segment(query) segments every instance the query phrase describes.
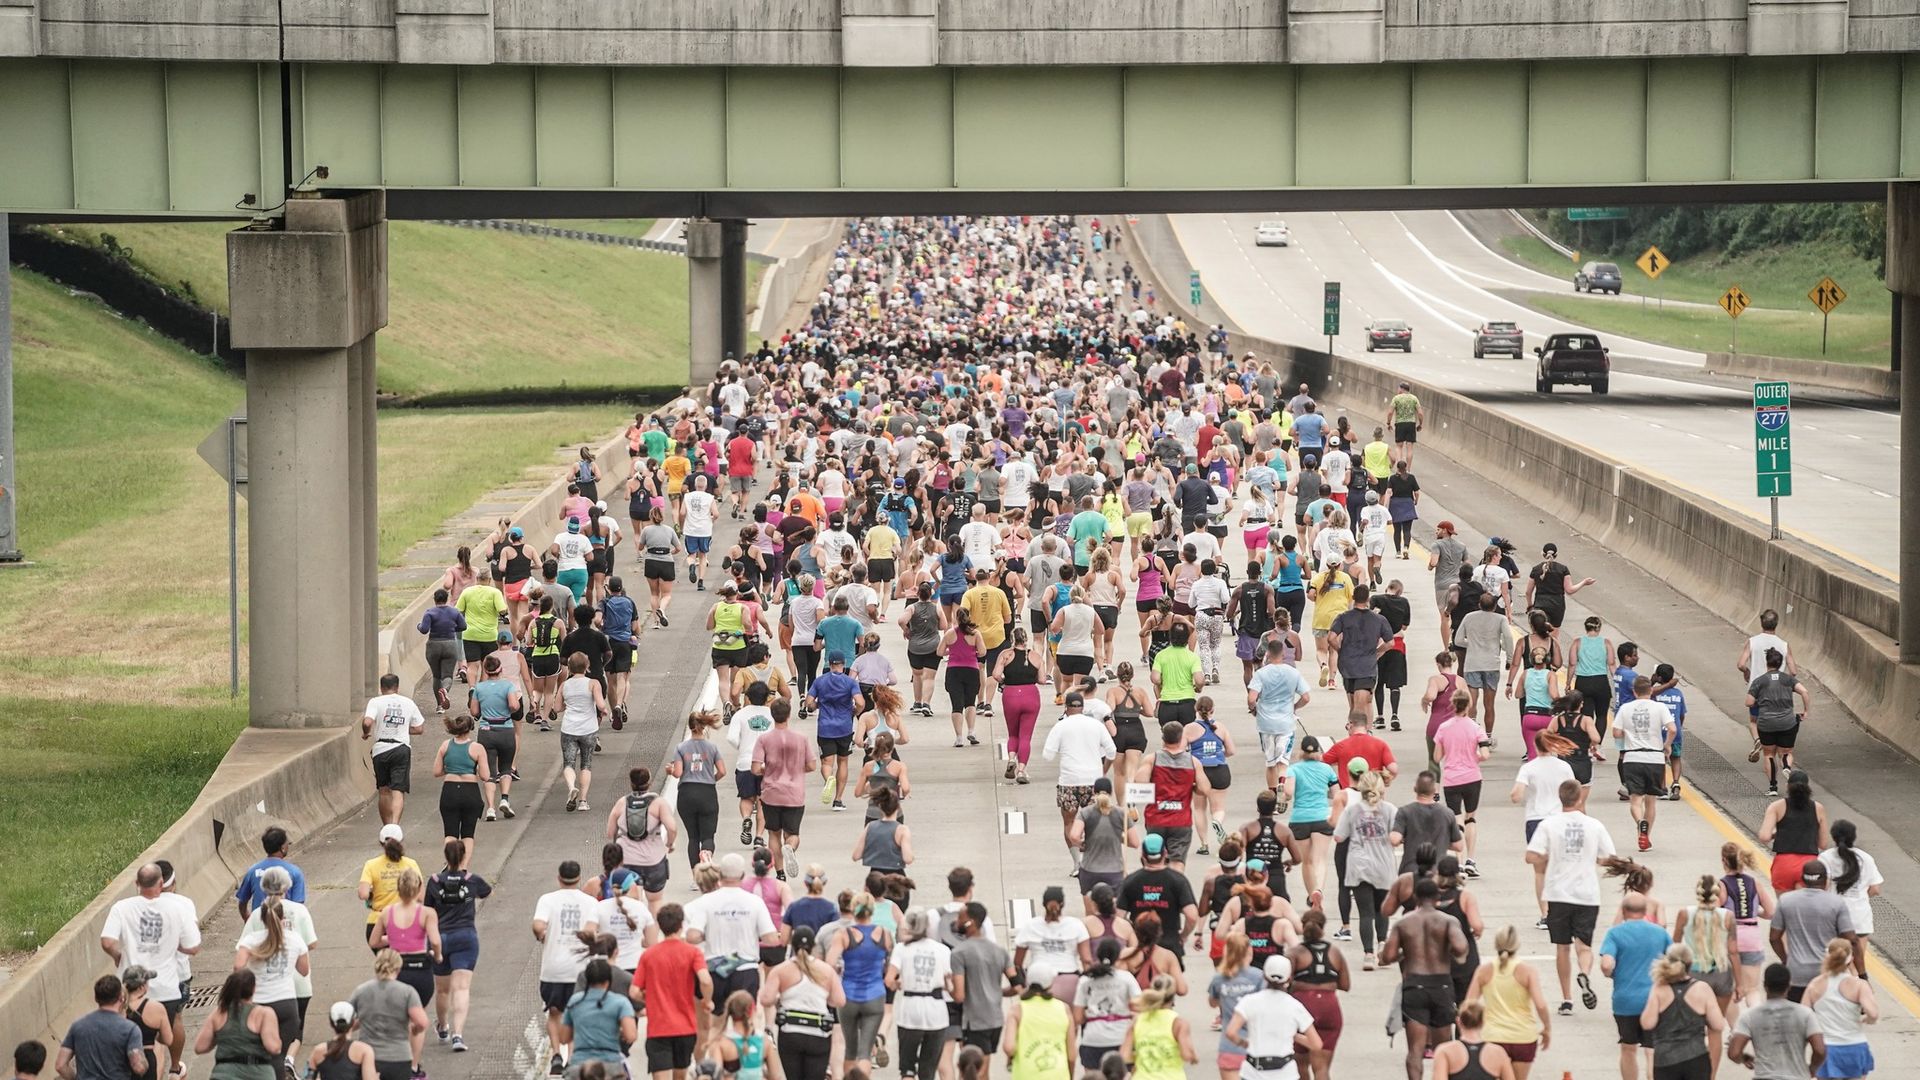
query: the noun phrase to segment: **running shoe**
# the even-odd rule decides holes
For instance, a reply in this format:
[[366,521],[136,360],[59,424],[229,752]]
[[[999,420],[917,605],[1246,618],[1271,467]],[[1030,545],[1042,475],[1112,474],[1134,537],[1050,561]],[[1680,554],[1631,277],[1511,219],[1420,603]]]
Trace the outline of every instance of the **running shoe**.
[[449,1046],[450,1051],[455,1052],[465,1052],[469,1049],[462,1036],[458,1034],[453,1034],[450,1039]]
[[1630,801],[1630,796],[1626,789],[1623,787],[1617,789],[1617,793],[1618,801]]
[[1475,860],[1468,858],[1461,865],[1462,874],[1470,878],[1479,878],[1480,874]]
[[1363,971],[1370,972],[1376,970],[1376,962],[1374,953],[1368,952],[1363,955]]
[[1226,838],[1226,831],[1222,822],[1218,820],[1214,820],[1210,823],[1214,845],[1217,846],[1223,845]]
[[1647,833],[1642,832],[1638,835],[1637,842],[1638,850],[1645,852],[1652,848],[1650,837]]
[[873,1054],[872,1059],[876,1067],[885,1068],[890,1064],[890,1055],[884,1035],[876,1035],[874,1039]]
[[1666,801],[1679,801],[1681,798],[1681,793],[1680,784],[1676,782],[1671,785],[1665,796]]
[[578,804],[576,809],[581,812],[586,812],[592,809],[588,802],[583,799]]
[[820,798],[821,805],[828,805],[834,802],[834,794],[837,781],[837,777],[829,775],[825,780]]
[[697,592],[706,592],[704,581],[698,578],[694,579]]
[[1596,1009],[1599,1000],[1591,985],[1590,978],[1586,972],[1577,973],[1576,980],[1581,992],[1581,1003],[1588,1010]]
[[550,1059],[549,1066],[549,1075],[557,1076],[562,1074],[564,1070],[564,1062],[562,1058],[559,1054],[553,1054]]
[[1557,1015],[1564,1017],[1569,1017],[1573,1015],[1573,1003],[1570,1001],[1562,1001],[1557,1009]]
[[436,687],[435,694],[437,706],[440,712],[444,713],[450,709],[450,697],[446,689],[442,687]]
[[987,718],[993,718],[993,706],[988,702],[981,702],[976,707],[976,711],[977,715]]
[[1021,768],[1016,771],[1015,780],[1016,784],[1022,785],[1026,785],[1030,783],[1030,779],[1025,769]]
[[482,818],[486,822],[493,822],[497,820],[497,813],[493,808],[488,808]]
[[[785,869],[776,871],[776,877],[778,881],[786,882],[788,879]],[[698,888],[697,883],[694,888]]]
[[1390,732],[1400,732],[1402,728],[1400,719],[1397,715],[1393,715],[1390,721]]
[[846,811],[847,807],[843,801],[835,800],[831,804],[830,810],[836,813]]
[[423,1067],[419,1065],[413,1065],[411,1073],[411,1080],[426,1080],[427,1074]]
[[1013,779],[1018,768],[1018,764],[1016,760],[1010,756],[1005,766],[1004,775],[1004,779]]
[[740,839],[739,841],[742,846],[747,846],[751,845],[753,841],[752,821],[749,817],[748,819],[743,819],[740,830]]
[[449,1029],[445,1026],[436,1024],[435,1029],[437,1039],[440,1043],[444,1044],[449,1041],[450,1033]]
[[1777,798],[1779,793],[1777,787],[1773,784],[1769,784],[1765,792],[1765,797],[1770,798]]
[[522,779],[516,767],[507,769],[504,775],[506,778],[514,781],[518,781]]
[[1204,841],[1194,848],[1193,853],[1197,855],[1206,855],[1210,854],[1210,849]]
[[957,735],[953,743],[953,747],[958,748],[963,748],[966,744],[964,740]]
[[1376,716],[1373,723],[1373,729],[1377,731],[1381,730],[1385,730],[1386,726],[1385,718],[1381,716]]
[[1549,927],[1547,918],[1543,914],[1536,922],[1535,929],[1540,930],[1547,930]]
[[1310,894],[1308,900],[1309,907],[1316,909],[1322,908],[1323,895],[1321,890],[1315,889]]
[[659,627],[664,629],[669,627],[669,623],[667,618],[664,614],[664,612],[657,613],[657,620]]
[[565,811],[571,813],[578,809],[580,801],[580,794],[577,788],[570,788],[568,797],[565,806]]
[[976,746],[980,745],[979,739],[973,734],[969,733],[966,738],[966,740],[969,746]]
[[503,796],[500,798],[498,806],[500,815],[506,819],[512,820],[516,815],[507,797]]
[[1353,934],[1350,928],[1343,926],[1334,933],[1333,939],[1337,941],[1349,941],[1353,940]]
[[1751,763],[1757,763],[1760,759],[1762,755],[1762,742],[1756,737],[1746,759]]

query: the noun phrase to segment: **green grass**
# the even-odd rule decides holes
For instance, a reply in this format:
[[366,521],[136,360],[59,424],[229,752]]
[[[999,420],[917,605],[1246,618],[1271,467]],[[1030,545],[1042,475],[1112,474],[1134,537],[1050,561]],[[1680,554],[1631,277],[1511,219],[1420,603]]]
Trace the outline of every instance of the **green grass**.
[[39,947],[190,805],[246,720],[245,702],[228,704],[223,697],[218,703],[176,706],[12,697],[0,699],[0,738],[10,751],[0,757],[0,785],[6,792],[8,827],[0,831],[0,865],[15,869],[0,876],[0,954]]
[[1654,283],[1634,263],[1643,251],[1608,252],[1597,247],[1580,251],[1580,262],[1570,261],[1531,235],[1502,236],[1501,246],[1509,256],[1540,272],[1566,280],[1570,294],[1573,273],[1585,261],[1612,261],[1622,269],[1623,294],[1655,296],[1704,304],[1714,304],[1730,285],[1738,283],[1756,307],[1817,313],[1806,295],[1824,276],[1832,276],[1848,294],[1848,300],[1835,312],[1884,314],[1890,310],[1889,296],[1873,265],[1836,245],[1816,244],[1757,252],[1730,259],[1713,255],[1675,262]]
[[[1787,312],[1753,307],[1739,318],[1739,352],[1753,355],[1824,360],[1841,363],[1885,367],[1889,364],[1890,326],[1885,315],[1832,315],[1827,354],[1821,355],[1819,313]],[[1730,351],[1732,321],[1721,310],[1670,305],[1662,309],[1650,305],[1603,303],[1567,297],[1522,294],[1520,298],[1531,306],[1604,333],[1612,333],[1679,348],[1718,352]]]
[[[245,707],[227,702],[225,483],[193,453],[198,442],[245,399],[241,382],[206,360],[30,272],[13,272],[18,493],[22,544],[33,566],[0,573],[0,606],[28,616],[0,621],[0,665],[8,698],[0,701],[0,743],[8,746],[0,777],[13,818],[0,833],[0,867],[35,867],[34,873],[0,874],[0,954],[42,941],[189,805],[245,720]],[[559,467],[556,450],[614,430],[624,411],[614,405],[528,410],[397,411],[381,413],[379,557],[383,567],[497,486],[520,477],[529,466]]]
[[[415,222],[389,224],[390,322],[378,337],[379,385],[383,392],[407,395],[534,386],[642,386],[675,383],[686,377],[688,269],[679,256],[627,248]],[[108,234],[155,278],[178,289],[184,282],[202,302],[227,311],[225,240],[231,223],[128,223],[63,226],[65,234],[96,244]],[[760,266],[750,263],[749,296],[754,295]]]
[[[535,224],[564,229],[570,229],[643,239],[658,221],[653,218],[632,219],[523,219]],[[679,240],[676,235],[668,240]]]

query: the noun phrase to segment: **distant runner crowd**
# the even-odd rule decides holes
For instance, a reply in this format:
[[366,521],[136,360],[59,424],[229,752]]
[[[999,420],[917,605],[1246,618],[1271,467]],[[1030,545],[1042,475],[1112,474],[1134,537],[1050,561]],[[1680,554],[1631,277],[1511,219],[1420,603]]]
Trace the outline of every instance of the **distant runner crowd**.
[[[423,868],[400,825],[427,717],[391,675],[364,711],[383,824],[360,879],[371,978],[324,989],[325,1015],[309,1020],[315,926],[285,832],[270,829],[214,939],[168,865],[146,865],[100,931],[115,968],[61,1042],[53,1066],[65,1080],[128,1080],[206,1060],[215,1080],[423,1080],[431,1055],[517,1034],[465,1030],[475,971],[485,962],[475,915],[494,887],[468,868],[489,822],[512,817],[517,749],[557,728],[568,813],[591,813],[600,732],[623,727],[641,632],[707,633],[721,707],[694,715],[663,769],[635,766],[589,828],[606,843],[598,866],[564,860],[531,915],[552,1075],[785,1077],[1102,1077],[1328,1080],[1352,1010],[1403,1035],[1407,1078],[1524,1079],[1564,1026],[1608,1000],[1623,1079],[1866,1077],[1878,1004],[1865,967],[1880,874],[1849,821],[1831,821],[1793,757],[1811,702],[1775,613],[1730,664],[1746,682],[1754,764],[1767,770],[1766,869],[1734,842],[1661,891],[1637,854],[1654,848],[1659,803],[1682,799],[1687,698],[1679,677],[1592,618],[1566,628],[1568,598],[1590,587],[1548,544],[1530,567],[1501,536],[1472,545],[1445,519],[1414,542],[1424,503],[1414,464],[1426,412],[1406,384],[1376,418],[1327,414],[1307,386],[1165,311],[1099,219],[869,218],[850,222],[807,321],[631,427],[628,474],[609,478],[584,448],[553,535],[507,524],[456,561],[422,621],[441,733],[426,741],[442,824],[436,869]],[[1002,932],[965,866],[917,841],[904,743],[952,741],[914,752],[916,777],[1005,739],[1005,782],[1053,784],[1065,855],[1035,914]],[[1476,894],[1484,762],[1497,753],[1525,760],[1509,793],[1529,864],[1486,869],[1509,889],[1530,881],[1538,922],[1489,927]],[[811,801],[865,822],[848,867],[801,850]],[[1627,844],[1587,810],[1597,776],[1632,813]],[[211,1012],[192,1033],[181,1021],[190,985],[219,987]],[[15,1052],[19,1080],[47,1064],[37,1041]],[[1431,572],[1436,603],[1413,603],[1404,582]],[[1256,745],[1236,745],[1227,715],[1252,718]],[[1189,996],[1208,1002],[1206,1028],[1179,1014]],[[1410,658],[1411,627],[1446,645]],[[1552,973],[1520,958],[1551,943]]]

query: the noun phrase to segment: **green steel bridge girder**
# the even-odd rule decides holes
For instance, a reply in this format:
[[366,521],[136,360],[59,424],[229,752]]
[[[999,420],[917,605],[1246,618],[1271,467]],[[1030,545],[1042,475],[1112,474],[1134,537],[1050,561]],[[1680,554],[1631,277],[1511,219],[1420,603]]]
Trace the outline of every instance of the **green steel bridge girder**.
[[[1359,65],[1090,68],[637,68],[292,64],[288,73],[294,178],[325,164],[329,186],[424,191],[691,193],[1109,193],[1152,210],[1156,192],[1400,192],[1414,206],[1426,190],[1498,190],[1510,205],[1547,190],[1759,185],[1817,193],[1920,175],[1920,55],[1363,64]],[[25,215],[234,217],[243,194],[272,206],[282,188],[282,77],[278,65],[210,62],[0,59],[0,209]]]

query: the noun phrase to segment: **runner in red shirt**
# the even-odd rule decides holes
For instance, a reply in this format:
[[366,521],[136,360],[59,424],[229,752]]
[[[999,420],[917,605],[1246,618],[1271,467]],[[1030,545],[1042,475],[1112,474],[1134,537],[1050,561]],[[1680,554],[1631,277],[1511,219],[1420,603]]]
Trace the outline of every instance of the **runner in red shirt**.
[[664,904],[654,915],[663,939],[645,949],[633,973],[630,993],[637,1011],[646,1018],[647,1037],[644,1044],[647,1070],[655,1080],[684,1080],[693,1060],[699,1029],[698,1001],[712,998],[712,981],[701,949],[683,939],[684,913],[680,904]]
[[1363,758],[1369,770],[1381,773],[1389,785],[1397,775],[1398,767],[1390,747],[1385,741],[1369,733],[1370,721],[1366,711],[1350,712],[1346,726],[1347,735],[1328,748],[1322,759],[1335,768],[1342,789],[1352,788],[1355,779],[1348,767],[1353,758]]
[[732,517],[738,519],[746,515],[754,474],[757,443],[743,434],[737,434],[727,443],[726,450],[727,472],[734,505]]

